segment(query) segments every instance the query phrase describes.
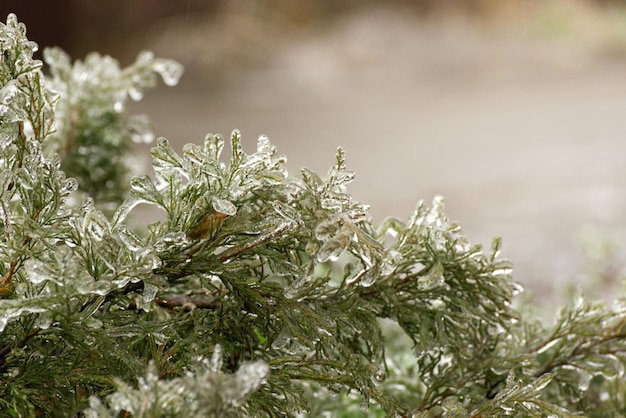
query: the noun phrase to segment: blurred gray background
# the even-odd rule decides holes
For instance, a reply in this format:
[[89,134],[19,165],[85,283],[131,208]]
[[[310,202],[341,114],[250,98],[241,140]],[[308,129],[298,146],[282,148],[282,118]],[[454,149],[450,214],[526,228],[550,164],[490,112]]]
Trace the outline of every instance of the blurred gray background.
[[[470,239],[488,246],[495,235],[504,238],[503,255],[516,263],[515,277],[548,303],[568,283],[586,282],[592,269],[611,285],[620,282],[626,192],[624,188],[626,149],[626,7],[619,1],[565,0],[399,0],[395,1],[323,0],[312,2],[287,0],[177,1],[146,0],[101,2],[80,0],[45,2],[3,0],[0,12],[15,12],[28,28],[29,37],[41,46],[60,45],[78,59],[93,49],[114,56],[125,66],[144,48],[180,61],[187,69],[177,88],[160,87],[132,108],[153,118],[156,136],[166,136],[179,151],[186,142],[201,142],[207,132],[228,136],[233,128],[241,129],[246,150],[252,153],[258,136],[265,133],[287,158],[292,175],[304,165],[324,174],[333,162],[337,145],[345,148],[349,166],[358,174],[349,191],[359,200],[369,203],[376,223],[388,215],[406,219],[420,199],[430,201],[437,193],[445,196],[448,216],[461,222]],[[148,146],[137,149],[147,156]]]

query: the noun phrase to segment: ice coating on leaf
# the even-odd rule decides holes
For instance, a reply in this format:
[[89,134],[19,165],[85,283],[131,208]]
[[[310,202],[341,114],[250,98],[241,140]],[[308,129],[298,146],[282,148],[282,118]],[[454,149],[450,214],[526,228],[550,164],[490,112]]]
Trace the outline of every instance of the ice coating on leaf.
[[4,105],[9,105],[12,100],[19,94],[19,88],[15,80],[11,80],[3,86],[0,90],[0,103]]
[[521,388],[521,384],[516,378],[514,371],[510,371],[507,376],[505,386],[496,396],[496,400],[500,401],[503,405],[508,398],[509,398],[517,391]]
[[296,297],[306,286],[312,279],[311,275],[307,274],[304,274],[295,280],[288,286],[284,290],[284,296],[288,299],[292,299]]
[[110,234],[111,227],[108,221],[101,211],[95,208],[93,201],[89,196],[82,204],[82,212],[83,218],[82,227],[83,231],[92,235],[96,240],[102,240],[104,236]]
[[154,185],[150,179],[146,174],[141,176],[134,176],[130,181],[130,186],[132,190],[137,192],[140,194],[146,193],[147,190],[150,193],[155,193],[158,191],[154,187]]
[[145,87],[153,87],[155,83],[152,74],[153,72],[161,76],[164,83],[168,86],[173,86],[177,84],[183,72],[183,66],[173,60],[165,59],[155,59],[154,54],[150,51],[142,51],[137,57],[134,65],[124,70],[124,73],[133,74],[130,78],[132,82],[129,94],[135,89],[142,94]]
[[305,167],[301,169],[301,175],[305,184],[312,190],[318,193],[320,193],[323,187],[323,183],[320,177],[314,172]]
[[173,247],[177,247],[187,245],[189,241],[186,234],[181,231],[176,231],[164,235],[158,239],[154,246],[158,252],[163,252]]
[[313,241],[309,241],[305,246],[305,250],[306,254],[310,256],[314,256],[319,250],[320,246],[318,242]]
[[184,166],[181,158],[173,149],[167,139],[163,137],[159,137],[156,142],[156,146],[151,149],[151,153],[153,157],[153,165],[156,172],[158,173],[162,170],[169,169],[174,169],[179,170]]
[[130,212],[138,205],[144,203],[152,203],[145,200],[146,199],[137,198],[134,196],[129,196],[118,208],[115,213],[113,217],[113,226],[119,225],[122,221],[123,222]]
[[13,239],[13,233],[14,235],[13,227],[10,221],[10,212],[8,208],[8,203],[2,198],[0,198],[0,220],[2,223],[4,228],[3,232],[6,239]]
[[370,405],[370,401],[369,394],[365,393],[364,392],[360,405],[359,409],[360,407],[361,412],[366,413],[369,411]]
[[338,147],[336,157],[336,169],[340,171],[346,169],[346,163],[345,152],[343,148],[342,147]]
[[[624,365],[620,358],[614,354],[607,353],[602,355],[597,364],[591,364],[595,367],[596,373],[601,375],[605,378],[610,380],[613,379],[619,379],[623,378],[624,374]],[[587,363],[590,364],[591,360]]]
[[499,260],[493,263],[493,268],[492,275],[503,276],[509,277],[513,272],[513,268],[514,266],[512,262],[508,260]]
[[491,262],[492,261],[496,260],[499,256],[501,252],[502,240],[500,237],[495,237],[492,243],[490,258]]
[[262,167],[269,167],[271,164],[271,155],[265,152],[258,152],[252,155],[248,155],[242,165],[242,167],[249,169],[258,169]]
[[152,249],[148,248],[144,248],[143,251],[138,252],[141,258],[137,266],[144,270],[152,271],[162,265],[161,259],[156,255],[152,253]]
[[154,53],[151,51],[144,50],[139,53],[136,58],[135,63],[137,65],[140,67],[144,67],[148,66],[152,64],[154,60]]
[[377,368],[376,373],[375,371],[374,378],[376,383],[379,384],[383,383],[387,378],[387,373],[384,368]]
[[183,146],[183,156],[187,162],[193,165],[201,166],[206,163],[207,158],[207,154],[205,153],[205,149],[200,147],[196,144],[188,143]]
[[[128,90],[128,94],[131,99],[135,101],[139,101],[143,99],[144,95],[144,93],[142,89],[135,87],[130,87]],[[115,102],[118,103],[120,102]]]
[[[161,136],[158,140],[157,138],[157,148],[170,148],[171,150],[170,144],[170,140],[169,142],[167,138]],[[168,153],[169,155],[169,151],[168,149]]]
[[281,217],[285,220],[289,221],[294,222],[299,225],[302,225],[302,220],[300,215],[295,209],[290,206],[279,201],[275,201],[271,204],[274,211]]
[[426,303],[429,308],[430,309],[434,311],[439,311],[443,310],[447,307],[447,303],[444,301],[440,299],[431,299],[426,301]]
[[31,283],[38,285],[48,280],[51,280],[58,284],[60,283],[53,279],[50,273],[47,269],[45,264],[40,261],[32,259],[30,259],[25,262],[25,268],[28,273],[28,278]]
[[153,66],[154,70],[162,77],[164,83],[168,86],[175,86],[179,81],[183,73],[183,66],[177,62],[172,60],[162,59],[157,59]]
[[291,339],[289,335],[284,331],[282,331],[273,341],[271,345],[272,349],[279,350],[283,349],[290,343]]
[[272,153],[274,150],[273,146],[272,146],[268,137],[264,135],[260,135],[257,141],[257,153],[263,154],[268,153]]
[[338,171],[335,175],[334,173],[334,178],[336,185],[343,185],[349,183],[354,179],[355,175],[353,171],[349,170]]
[[[10,108],[6,105],[4,105],[0,104],[0,120],[1,120],[8,123],[9,122],[13,122],[18,120],[20,119],[15,118],[10,112]],[[7,135],[3,135],[2,139],[0,143],[1,144],[5,146],[10,142],[10,137]]]
[[319,262],[332,261],[336,261],[343,253],[347,249],[350,244],[352,238],[350,234],[344,232],[340,232],[334,236],[323,243],[320,248],[318,252],[316,257]]
[[142,302],[144,309],[154,300],[158,292],[158,287],[153,284],[149,283],[144,283],[144,289],[142,295]]
[[232,131],[230,140],[231,142],[231,165],[235,166],[239,166],[245,161],[246,155],[242,148],[241,141],[241,135],[240,130],[236,129]]
[[209,369],[213,372],[220,372],[222,368],[223,363],[222,352],[222,348],[220,344],[216,344],[209,363]]
[[340,211],[352,201],[349,195],[345,193],[340,193],[336,192],[331,195],[324,197],[321,201],[321,208],[328,209],[334,211]]
[[525,388],[526,395],[532,397],[536,397],[540,396],[543,390],[553,379],[553,374],[545,374],[539,378],[534,382]]
[[10,321],[19,317],[24,314],[33,313],[43,313],[47,311],[44,308],[39,306],[19,306],[18,303],[23,301],[16,301],[9,304],[9,301],[4,300],[2,305],[0,305],[0,332],[3,332]]
[[536,351],[537,354],[541,354],[548,351],[558,343],[559,343],[561,339],[555,338],[547,342],[542,344]]
[[215,161],[219,160],[225,144],[225,142],[222,136],[218,134],[219,135],[208,134],[205,138],[204,148],[205,148],[209,156],[211,156]]
[[436,262],[433,266],[428,273],[424,276],[418,278],[418,285],[420,289],[424,291],[433,289],[440,286],[444,284],[445,280],[444,275],[444,270],[443,266],[440,262]]
[[589,371],[579,366],[574,365],[570,364],[566,364],[561,366],[560,365],[560,369],[568,371],[571,378],[574,382],[577,389],[582,392],[586,391],[589,387],[593,376]]
[[442,408],[445,412],[447,417],[462,417],[467,415],[467,411],[460,401],[455,397],[447,397],[442,403]]
[[151,130],[151,123],[149,119],[146,115],[134,115],[127,118],[127,130],[133,143],[141,143],[148,144],[153,142],[154,138],[154,134]]
[[79,186],[77,180],[73,178],[68,178],[65,182],[64,186],[63,187],[60,192],[64,195],[72,192],[77,191]]
[[383,276],[387,276],[391,275],[394,271],[397,265],[402,261],[402,257],[401,253],[396,250],[390,249],[385,255],[381,268],[381,273]]
[[112,283],[102,280],[98,281],[94,281],[92,277],[85,276],[80,278],[80,281],[75,284],[75,288],[78,293],[84,295],[93,295],[104,296],[108,295],[113,288]]
[[131,180],[130,184],[131,186],[131,190],[134,195],[147,201],[153,203],[160,204],[161,200],[161,197],[152,180],[148,175],[144,175],[140,176],[134,176]]
[[492,323],[487,329],[487,333],[492,336],[497,336],[506,332],[508,330],[499,323],[497,322]]
[[121,100],[115,100],[113,104],[113,111],[116,113],[121,113],[125,110],[125,106],[123,101]]
[[85,324],[88,328],[97,329],[102,328],[103,324],[104,323],[100,320],[92,317],[88,317],[83,320],[84,326]]
[[262,385],[269,375],[269,367],[266,363],[259,361],[247,362],[242,365],[236,373],[236,378],[241,396],[246,399],[251,394],[257,390]]
[[321,241],[324,241],[335,235],[340,226],[340,220],[333,218],[320,222],[315,229],[314,233],[316,238]]
[[377,265],[373,265],[371,266],[366,266],[363,272],[359,274],[361,277],[359,281],[359,285],[363,287],[370,287],[375,283],[379,276],[380,271]]
[[143,242],[140,237],[133,232],[128,226],[124,225],[119,225],[116,229],[118,235],[120,239],[124,244],[130,251],[136,252],[140,250],[145,246]]
[[215,197],[212,202],[213,204],[213,209],[218,212],[228,216],[232,216],[236,215],[237,211],[237,207],[231,202],[227,200]]
[[72,70],[72,66],[70,56],[61,49],[59,48],[44,48],[43,53],[44,58],[50,67],[50,72],[56,77],[63,78],[67,78]]
[[510,283],[511,292],[511,296],[513,297],[518,295],[524,292],[525,290],[524,286],[519,283],[512,281]]
[[425,221],[430,224],[435,224],[440,227],[445,218],[444,209],[444,198],[439,195],[433,198],[432,207],[426,216]]
[[141,144],[148,144],[152,143],[154,139],[154,134],[151,132],[146,130],[133,134],[132,136],[132,140],[134,143]]
[[[113,407],[114,411],[130,411],[134,410],[134,406],[130,399],[127,398],[124,394],[119,392],[114,392],[109,398],[109,402]],[[117,381],[118,387],[130,389],[127,385],[121,386],[121,381]],[[95,417],[98,415],[91,415]]]

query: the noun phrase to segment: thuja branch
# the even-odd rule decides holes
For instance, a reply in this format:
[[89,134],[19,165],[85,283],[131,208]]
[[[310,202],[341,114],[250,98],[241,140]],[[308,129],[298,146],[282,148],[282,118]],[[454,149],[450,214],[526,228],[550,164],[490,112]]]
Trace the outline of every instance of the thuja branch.
[[[158,138],[152,151],[154,174],[129,178],[125,157],[132,141],[149,142],[152,137],[146,117],[127,114],[126,100],[136,100],[160,78],[173,86],[182,72],[180,65],[145,52],[124,69],[112,58],[95,53],[75,62],[57,47],[43,51],[50,77],[44,77],[23,25],[11,14],[0,28],[0,240],[0,410],[8,416],[84,415],[88,417],[149,416],[334,416],[360,409],[376,416],[452,417],[523,416],[623,416],[626,412],[623,378],[626,365],[625,299],[612,308],[579,297],[561,310],[552,326],[538,321],[534,312],[520,313],[513,300],[522,289],[512,278],[513,264],[500,257],[500,239],[487,250],[470,242],[459,224],[446,218],[442,197],[420,203],[406,221],[390,218],[374,226],[366,204],[354,200],[347,188],[355,175],[347,166],[345,153],[340,147],[325,177],[305,168],[296,176],[287,173],[286,160],[264,135],[257,140],[255,152],[247,153],[238,130],[233,132],[228,143],[219,135],[208,135],[201,144],[189,144],[177,153],[165,138]],[[132,228],[136,205],[148,205],[165,215],[145,229]]]

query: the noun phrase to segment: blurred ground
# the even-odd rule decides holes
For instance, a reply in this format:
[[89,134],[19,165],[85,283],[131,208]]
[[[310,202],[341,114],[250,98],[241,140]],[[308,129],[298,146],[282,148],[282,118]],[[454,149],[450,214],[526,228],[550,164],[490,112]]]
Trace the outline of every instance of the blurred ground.
[[[246,149],[253,152],[257,135],[267,134],[280,152],[288,156],[290,171],[295,174],[303,165],[322,173],[333,163],[337,145],[345,148],[349,165],[358,175],[349,191],[358,199],[369,203],[376,222],[387,216],[407,217],[421,198],[430,201],[437,193],[446,197],[448,216],[461,222],[470,239],[489,245],[493,236],[504,237],[504,256],[516,262],[516,278],[546,300],[566,281],[579,280],[584,264],[576,238],[583,226],[591,224],[615,233],[625,227],[626,194],[623,183],[626,173],[626,62],[623,41],[626,37],[626,13],[599,14],[583,1],[554,1],[538,10],[536,1],[529,0],[487,16],[477,25],[468,9],[458,14],[440,11],[426,1],[422,11],[399,4],[369,2],[367,7],[283,14],[259,6],[268,2],[240,2],[221,15],[182,12],[130,38],[122,56],[140,44],[161,56],[177,58],[188,68],[178,88],[160,88],[133,107],[152,116],[157,135],[169,138],[179,150],[185,142],[200,142],[208,131],[228,136],[233,128],[241,129]],[[323,15],[325,19],[305,20],[312,12]]]

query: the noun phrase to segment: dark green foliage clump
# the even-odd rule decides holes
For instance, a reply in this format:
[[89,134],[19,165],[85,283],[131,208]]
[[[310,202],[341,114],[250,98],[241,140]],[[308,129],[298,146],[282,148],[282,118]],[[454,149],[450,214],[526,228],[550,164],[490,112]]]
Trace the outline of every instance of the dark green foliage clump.
[[[512,263],[499,257],[500,240],[487,252],[467,240],[459,225],[446,219],[441,197],[429,206],[421,202],[406,222],[390,218],[375,227],[364,204],[354,201],[345,188],[353,177],[341,148],[325,179],[305,168],[298,176],[288,176],[284,159],[264,136],[258,139],[255,153],[245,153],[237,130],[229,140],[230,157],[224,156],[225,142],[220,135],[208,135],[202,145],[186,145],[179,154],[161,137],[152,150],[154,177],[139,175],[126,182],[125,153],[133,136],[147,135],[145,120],[126,115],[123,106],[128,95],[138,99],[142,90],[155,84],[155,72],[173,85],[181,71],[177,64],[142,54],[134,65],[122,71],[111,58],[94,55],[72,65],[62,50],[48,50],[45,54],[52,76],[45,79],[23,27],[12,14],[0,28],[0,261],[0,416],[168,417],[173,416],[403,416],[422,417],[555,416],[620,416],[626,413],[623,378],[626,349],[626,315],[622,298],[611,309],[578,295],[572,304],[561,309],[554,324],[542,324],[531,309],[516,309],[514,297],[523,289],[512,280]],[[126,223],[137,205],[150,205],[162,218],[141,231]]]

